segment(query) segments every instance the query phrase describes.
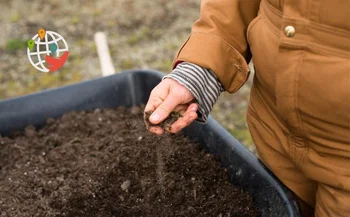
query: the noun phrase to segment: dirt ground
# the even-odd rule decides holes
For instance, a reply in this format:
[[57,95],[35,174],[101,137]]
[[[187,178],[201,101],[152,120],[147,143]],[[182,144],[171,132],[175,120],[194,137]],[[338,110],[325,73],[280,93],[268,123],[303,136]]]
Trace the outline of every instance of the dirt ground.
[[0,137],[0,217],[48,216],[85,217],[105,216],[103,217],[122,216],[206,216],[255,217],[259,216],[249,195],[241,190],[232,186],[228,179],[226,170],[220,166],[218,159],[202,150],[198,145],[190,142],[183,136],[166,134],[160,137],[148,132],[143,122],[143,114],[140,108],[125,109],[121,108],[116,110],[108,109],[103,110],[97,109],[90,112],[71,112],[56,120],[49,119],[46,126],[38,131],[32,126],[28,126],[24,132],[15,133],[9,137]]
[[[0,99],[8,98],[81,81],[93,78],[100,77],[101,72],[94,39],[94,32],[102,31],[107,34],[112,60],[117,72],[126,69],[149,68],[167,72],[171,72],[171,63],[176,51],[181,45],[189,34],[193,23],[199,16],[200,0],[155,0],[151,1],[137,0],[104,0],[96,1],[88,0],[84,1],[52,0],[48,1],[40,0],[27,1],[19,0],[0,0]],[[38,72],[28,61],[26,51],[26,41],[38,32],[39,27],[57,32],[65,38],[69,46],[70,55],[66,64],[60,70],[50,74]],[[223,95],[215,107],[212,114],[219,122],[239,140],[254,152],[253,143],[245,123],[245,113],[249,96],[250,82],[234,95]]]

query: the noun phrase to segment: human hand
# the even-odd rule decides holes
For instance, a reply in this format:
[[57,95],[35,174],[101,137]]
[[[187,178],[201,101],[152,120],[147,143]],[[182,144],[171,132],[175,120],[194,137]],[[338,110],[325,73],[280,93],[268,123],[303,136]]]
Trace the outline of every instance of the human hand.
[[[197,114],[198,106],[196,103],[193,103],[194,98],[191,92],[184,86],[179,83],[175,80],[170,78],[167,78],[160,82],[152,91],[150,95],[149,99],[145,108],[145,114],[151,110],[152,114],[149,118],[150,123],[154,124],[158,124],[165,120],[169,115],[172,111],[179,112],[182,116],[176,121],[172,124],[170,128],[166,130],[172,133],[177,133],[185,127],[191,124],[198,116]],[[157,126],[153,126],[148,129],[151,132],[159,135],[163,133],[163,129]],[[146,121],[145,119],[146,127],[147,125]]]

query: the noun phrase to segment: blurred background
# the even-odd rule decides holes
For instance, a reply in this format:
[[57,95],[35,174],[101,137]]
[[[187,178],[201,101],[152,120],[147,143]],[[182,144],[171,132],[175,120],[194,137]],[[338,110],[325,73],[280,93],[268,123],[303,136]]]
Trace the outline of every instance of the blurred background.
[[[97,1],[87,0],[34,0],[30,1],[20,0],[0,0],[0,100],[82,81],[94,78],[101,77],[100,65],[94,40],[94,33],[101,31],[107,35],[108,43],[113,64],[117,72],[127,69],[145,68],[158,70],[167,73],[171,71],[171,62],[176,52],[190,33],[192,24],[199,16],[200,0],[101,0]],[[27,57],[27,40],[31,39],[40,28],[56,32],[63,36],[68,44],[70,53],[66,64],[60,69],[52,73],[43,73],[34,68],[30,63]],[[251,150],[255,152],[254,146],[246,125],[246,114],[252,75],[250,79],[235,95],[222,94],[212,113],[215,119],[239,140]]]

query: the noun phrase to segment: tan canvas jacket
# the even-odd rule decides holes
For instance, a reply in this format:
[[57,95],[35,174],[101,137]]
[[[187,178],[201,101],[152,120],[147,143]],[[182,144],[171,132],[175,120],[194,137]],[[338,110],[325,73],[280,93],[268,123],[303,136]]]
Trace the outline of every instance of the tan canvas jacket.
[[[247,37],[250,29],[258,18],[260,0],[203,0],[201,6],[201,14],[200,18],[194,25],[191,34],[185,43],[178,52],[173,63],[174,67],[181,61],[186,61],[191,62],[214,71],[228,92],[236,92],[246,81],[249,74],[249,69],[247,65],[251,57]],[[261,0],[278,11],[282,11],[283,20],[281,21],[284,25],[280,27],[280,35],[284,34],[285,28],[288,24],[294,27],[299,41],[294,40],[293,44],[303,46],[307,43],[312,43],[321,46],[325,43],[331,47],[337,52],[338,47],[343,55],[348,55],[350,51],[350,43],[349,39],[350,35],[350,1],[346,0]],[[291,39],[281,37],[280,44],[288,44]],[[349,38],[343,37],[331,37],[329,33],[346,36]]]
[[280,180],[310,206],[315,208],[316,217],[330,216],[339,217],[350,216],[350,67],[350,0],[202,0],[200,19],[194,25],[191,34],[174,59],[174,67],[180,62],[189,62],[213,71],[228,92],[235,92],[245,83],[249,74],[248,62],[252,56],[255,69],[255,74],[247,114],[247,123],[257,149],[258,156],[264,163]]

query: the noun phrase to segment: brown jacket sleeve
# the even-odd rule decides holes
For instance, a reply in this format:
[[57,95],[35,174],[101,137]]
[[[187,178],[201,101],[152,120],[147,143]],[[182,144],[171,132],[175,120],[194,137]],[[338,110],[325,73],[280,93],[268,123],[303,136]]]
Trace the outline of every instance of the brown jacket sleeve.
[[178,63],[185,61],[196,64],[213,71],[223,85],[225,90],[232,93],[237,91],[245,82],[249,75],[249,68],[247,64],[251,57],[246,37],[247,28],[250,22],[257,16],[260,0],[202,0],[201,7],[201,12],[200,19],[195,22],[190,36],[178,52],[173,62],[174,69]]

